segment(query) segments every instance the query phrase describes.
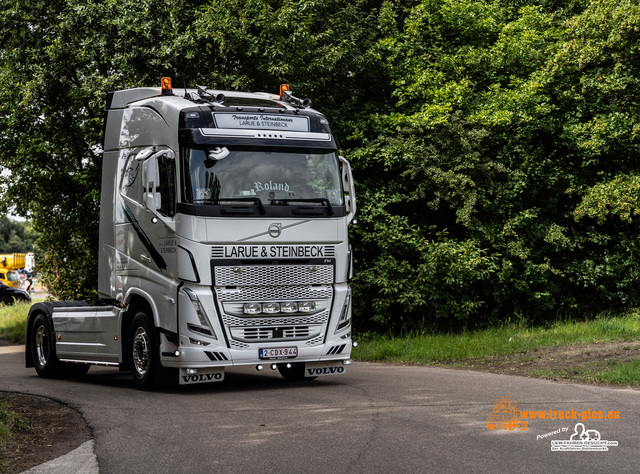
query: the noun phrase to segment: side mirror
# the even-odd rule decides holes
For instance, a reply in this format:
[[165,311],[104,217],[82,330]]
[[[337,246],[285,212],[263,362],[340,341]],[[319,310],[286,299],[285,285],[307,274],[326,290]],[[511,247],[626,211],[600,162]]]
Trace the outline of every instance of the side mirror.
[[159,171],[156,159],[152,158],[144,161],[143,166],[144,199],[144,203],[147,208],[153,212],[156,212],[160,208],[159,195],[156,191],[159,180]]
[[175,159],[175,153],[169,149],[165,149],[154,153],[155,147],[148,147],[136,155],[136,160],[144,160],[142,168],[142,177],[144,185],[144,205],[155,214],[161,207],[161,194],[158,190],[158,186],[160,182],[160,172],[158,162],[159,157],[165,157],[169,159]]
[[342,164],[342,181],[344,190],[348,192],[348,195],[345,195],[345,204],[347,212],[348,212],[347,219],[349,223],[353,220],[356,210],[355,188],[350,165],[348,161],[343,157],[339,155],[339,159]]

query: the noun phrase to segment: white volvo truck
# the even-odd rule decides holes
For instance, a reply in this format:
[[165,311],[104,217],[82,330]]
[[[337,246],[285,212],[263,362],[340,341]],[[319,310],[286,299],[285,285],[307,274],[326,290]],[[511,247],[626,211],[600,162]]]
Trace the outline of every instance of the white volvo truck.
[[268,366],[292,380],[342,373],[351,362],[351,293],[348,281],[353,270],[347,230],[356,210],[354,187],[349,163],[340,156],[326,117],[309,107],[310,102],[293,97],[287,85],[282,85],[280,95],[209,90],[205,88],[172,91],[170,78],[163,78],[162,87],[131,89],[108,93],[104,135],[99,254],[99,304],[75,301],[34,303],[27,318],[26,365],[44,377],[85,374],[91,364],[114,366],[130,371],[138,388],[149,389],[177,379],[182,384],[222,381],[227,367],[254,364],[259,371]]

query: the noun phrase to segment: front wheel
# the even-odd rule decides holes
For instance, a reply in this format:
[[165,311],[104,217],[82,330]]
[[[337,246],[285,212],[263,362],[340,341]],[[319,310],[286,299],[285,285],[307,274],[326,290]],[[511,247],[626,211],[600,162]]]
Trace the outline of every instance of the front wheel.
[[145,390],[155,389],[164,384],[168,385],[172,383],[177,376],[177,372],[173,369],[165,368],[162,367],[159,356],[159,340],[157,334],[149,316],[145,312],[141,311],[137,313],[132,322],[129,333],[129,364],[131,369],[134,382],[138,388]]

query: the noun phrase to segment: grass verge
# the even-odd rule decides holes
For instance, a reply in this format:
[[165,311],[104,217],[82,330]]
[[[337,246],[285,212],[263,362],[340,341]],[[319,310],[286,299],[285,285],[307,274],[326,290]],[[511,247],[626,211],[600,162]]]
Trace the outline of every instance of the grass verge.
[[363,338],[353,352],[352,357],[357,360],[411,364],[446,365],[501,373],[614,385],[640,387],[640,351],[632,342],[640,340],[640,311],[634,311],[620,316],[603,315],[587,321],[560,321],[546,327],[534,328],[508,324],[500,328],[454,334],[417,335],[399,338],[395,337],[373,336]]
[[621,362],[613,360],[607,361],[595,361],[583,367],[570,369],[564,368],[548,369],[544,369],[533,371],[532,375],[541,378],[569,378],[580,382],[633,387],[640,387],[640,359],[627,362]]
[[607,369],[601,370],[594,375],[595,380],[603,383],[610,384],[634,386],[638,386],[638,380],[640,376],[640,360],[633,361],[615,365]]
[[633,341],[640,338],[640,312],[634,312],[626,315],[613,317],[604,315],[589,321],[577,322],[573,321],[557,322],[547,328],[531,328],[508,325],[500,328],[454,334],[419,335],[399,338],[378,336],[366,337],[354,351],[354,355],[358,360],[369,361],[382,361],[399,363],[420,364],[521,353],[541,348],[577,344],[594,344],[613,341]]
[[32,303],[36,302],[35,300],[29,303],[17,303],[13,305],[4,305],[0,304],[0,339],[15,343],[20,343],[24,344],[27,316]]

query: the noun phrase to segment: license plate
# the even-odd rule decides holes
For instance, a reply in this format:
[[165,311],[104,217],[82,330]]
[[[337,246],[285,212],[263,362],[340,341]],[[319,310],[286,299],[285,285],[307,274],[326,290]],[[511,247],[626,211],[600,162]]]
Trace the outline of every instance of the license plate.
[[268,348],[259,349],[259,359],[272,359],[293,358],[297,357],[298,353],[298,347],[287,347],[285,348]]

